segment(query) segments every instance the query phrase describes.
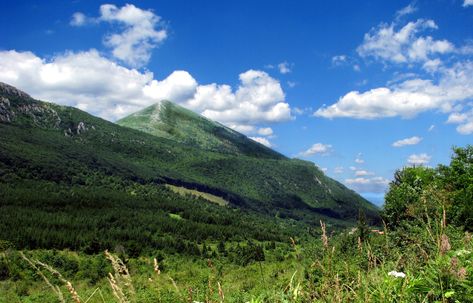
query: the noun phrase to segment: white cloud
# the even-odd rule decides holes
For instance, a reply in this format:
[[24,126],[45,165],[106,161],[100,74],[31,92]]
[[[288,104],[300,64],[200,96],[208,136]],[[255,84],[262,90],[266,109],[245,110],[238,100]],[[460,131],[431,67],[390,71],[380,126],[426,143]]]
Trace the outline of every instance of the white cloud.
[[465,113],[460,113],[456,112],[450,114],[446,123],[450,123],[457,124],[465,122],[468,118],[468,115]]
[[369,178],[359,177],[360,178],[346,179],[345,182],[348,186],[358,192],[367,193],[384,193],[390,181],[382,177],[373,177]]
[[355,176],[369,176],[374,175],[374,173],[369,171],[363,170],[359,170],[355,171]]
[[[202,98],[202,94],[196,94],[193,99],[187,102],[189,107],[202,110],[202,114],[211,119],[230,124],[254,124],[254,121],[265,122],[274,122],[287,121],[293,119],[289,105],[285,100],[285,95],[278,81],[262,71],[250,70],[239,75],[241,83],[236,92],[232,93],[231,88],[227,85],[217,85],[213,84],[209,89],[207,96],[215,96],[215,98]],[[216,103],[215,99],[221,101]]]
[[332,151],[332,145],[329,144],[317,143],[315,144],[314,144],[307,150],[300,153],[299,155],[307,157],[319,154],[322,155],[327,155],[331,153]]
[[43,59],[30,52],[12,51],[0,51],[0,80],[24,90],[36,98],[70,106],[75,106],[106,119],[113,121],[164,99],[170,100],[238,130],[245,127],[248,132],[254,132],[261,123],[286,121],[292,119],[291,111],[279,82],[263,72],[250,70],[239,75],[241,83],[236,92],[228,85],[211,84],[201,85],[186,71],[176,71],[163,80],[155,80],[152,72],[142,72],[124,67],[102,56],[96,50],[74,53],[70,52],[48,59]]
[[291,88],[293,88],[298,84],[296,82],[292,81],[287,81],[287,85]]
[[464,0],[463,7],[473,6],[473,0]]
[[235,124],[228,124],[225,126],[227,126],[238,132],[248,135],[253,134],[256,132],[256,127],[253,125]]
[[261,137],[248,137],[251,139],[259,143],[271,148],[272,146],[272,145],[267,138]]
[[358,169],[354,166],[350,166],[349,169],[353,171],[356,171]]
[[433,123],[432,125],[430,125],[429,129],[428,127],[428,132],[430,132],[434,130],[435,126]]
[[77,12],[72,15],[72,16],[69,24],[72,26],[77,26],[77,27],[85,25],[87,23],[88,19],[84,14],[80,12]]
[[334,173],[337,174],[342,174],[344,171],[344,167],[340,166],[339,167],[335,167],[334,169]]
[[428,20],[420,19],[415,22],[410,22],[398,30],[396,30],[397,24],[380,24],[377,28],[373,28],[370,32],[365,34],[363,43],[357,49],[358,54],[363,57],[370,57],[387,62],[399,63],[424,62],[430,60],[432,55],[443,54],[455,51],[455,48],[453,44],[446,40],[436,40],[429,36],[418,36],[418,33],[428,29],[437,29],[438,27],[433,20]]
[[291,72],[293,64],[291,64],[285,61],[278,64],[278,68],[280,73],[283,74],[287,74]]
[[262,128],[258,129],[258,134],[264,136],[269,136],[273,135],[273,132],[272,128],[268,127],[264,128]]
[[396,19],[398,19],[406,15],[412,14],[413,13],[417,11],[417,7],[415,7],[414,3],[412,3],[407,6],[401,9],[396,12]]
[[[467,43],[463,46],[457,48],[447,40],[438,40],[428,35],[422,34],[427,30],[434,30],[438,28],[433,20],[420,19],[400,26],[400,17],[416,11],[415,5],[411,4],[397,12],[395,21],[390,24],[383,23],[365,34],[363,42],[357,49],[359,56],[367,58],[373,58],[385,63],[403,64],[409,68],[420,67],[419,71],[423,76],[410,72],[395,73],[394,79],[390,81],[384,86],[376,87],[366,91],[353,90],[340,97],[338,101],[328,106],[324,105],[313,113],[314,116],[332,119],[342,117],[360,119],[377,119],[391,117],[412,118],[423,112],[433,111],[451,114],[447,123],[458,123],[457,132],[464,134],[473,133],[473,115],[462,113],[462,107],[473,98],[473,61],[458,56],[473,54],[473,43]],[[447,60],[442,61],[446,54],[451,54]]]
[[309,114],[314,111],[312,107],[298,108],[300,107],[293,107],[292,109],[292,113],[295,115],[300,115]]
[[392,144],[393,147],[401,147],[409,145],[415,145],[421,142],[422,138],[417,136],[413,136],[413,137],[402,139],[397,141]]
[[372,89],[365,92],[351,91],[339,99],[336,103],[329,106],[318,109],[313,115],[327,118],[348,117],[360,119],[374,119],[399,116],[405,118],[411,118],[422,112],[433,110],[438,110],[444,112],[448,112],[452,111],[455,105],[465,100],[473,98],[473,62],[467,61],[455,64],[452,68],[442,68],[439,79],[436,84],[433,80],[415,79],[410,79],[394,85],[390,87],[381,87]]
[[407,162],[412,165],[424,165],[430,162],[431,158],[431,156],[430,156],[425,153],[420,153],[422,154],[413,154],[408,157]]
[[337,66],[345,64],[347,61],[347,56],[345,55],[337,55],[332,57],[332,64],[335,66]]
[[461,125],[457,127],[457,131],[461,134],[468,135],[473,133],[473,120],[469,120],[468,122]]
[[363,164],[365,162],[363,158],[362,160],[362,153],[358,153],[358,154],[355,160],[355,163],[359,164]]
[[436,59],[426,61],[423,65],[423,69],[427,71],[432,73],[438,71],[438,70],[441,66],[442,65],[442,61],[440,59],[436,58]]
[[147,85],[143,89],[144,95],[155,100],[164,100],[164,99],[179,103],[182,103],[194,97],[194,95],[199,93],[199,90],[203,87],[198,87],[197,81],[186,71],[173,71],[168,77],[161,81],[153,80]]
[[85,52],[73,53],[69,52],[49,60],[43,59],[30,52],[0,51],[0,80],[24,90],[36,98],[64,105],[75,106],[106,119],[113,120],[140,109],[157,101],[147,98],[143,93],[143,88],[147,86],[153,78],[153,74],[149,72],[142,73],[135,70],[123,67],[103,57],[95,49]]
[[459,124],[456,129],[460,134],[466,135],[473,134],[473,109],[468,110],[462,113],[458,112],[454,112],[450,114],[446,123],[455,124]]
[[162,27],[161,17],[156,15],[150,10],[143,10],[131,4],[127,4],[120,8],[112,4],[105,4],[100,6],[100,16],[98,20],[103,22],[116,23],[123,27],[123,31],[119,33],[115,33],[107,35],[104,40],[105,45],[111,48],[113,56],[131,66],[136,67],[140,67],[146,64],[149,60],[151,56],[151,51],[167,38],[167,31]]

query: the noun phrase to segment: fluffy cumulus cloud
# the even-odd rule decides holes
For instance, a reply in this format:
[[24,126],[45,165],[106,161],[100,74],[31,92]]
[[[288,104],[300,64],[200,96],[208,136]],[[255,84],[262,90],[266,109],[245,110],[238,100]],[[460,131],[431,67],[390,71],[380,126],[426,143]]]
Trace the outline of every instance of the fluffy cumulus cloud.
[[444,68],[440,71],[438,81],[428,80],[418,78],[405,80],[398,84],[394,84],[389,87],[381,87],[372,89],[364,92],[352,91],[340,98],[336,103],[326,107],[319,108],[313,115],[326,118],[347,117],[361,119],[374,119],[398,116],[404,118],[411,118],[422,112],[433,110],[450,113],[456,109],[458,104],[473,98],[473,62],[468,61],[460,62],[449,68]]
[[314,143],[310,148],[305,151],[302,152],[298,155],[302,156],[307,157],[320,154],[321,155],[327,155],[331,153],[332,151],[332,145],[328,144],[318,143]]
[[141,67],[148,63],[150,59],[152,50],[167,38],[167,32],[160,17],[150,10],[143,10],[131,4],[127,4],[122,7],[118,7],[112,4],[104,4],[100,6],[100,16],[96,18],[88,17],[80,12],[73,13],[70,23],[71,26],[81,26],[92,23],[105,22],[118,25],[121,31],[115,33],[111,33],[104,37],[104,44],[112,50],[112,56],[133,67]]
[[143,90],[153,79],[152,73],[147,72],[143,73],[123,67],[103,57],[95,50],[85,52],[75,53],[66,53],[51,60],[45,60],[30,52],[0,51],[0,81],[8,83],[26,91],[36,98],[53,102],[64,105],[74,106],[109,120],[114,120],[154,102],[144,96]]
[[454,51],[455,48],[453,44],[446,40],[436,40],[430,36],[418,36],[419,33],[429,29],[438,29],[436,23],[432,20],[420,19],[414,22],[410,22],[398,30],[396,29],[397,23],[387,24],[382,24],[365,34],[363,43],[357,49],[358,54],[363,57],[372,57],[393,63],[397,63],[424,62],[429,60],[432,55],[449,53]]
[[413,137],[403,139],[396,141],[391,145],[394,147],[401,147],[409,145],[415,145],[421,142],[422,138],[417,136],[413,136]]
[[361,177],[357,177],[359,178],[345,179],[345,184],[349,187],[358,192],[363,193],[384,193],[390,181],[382,177],[373,177],[369,178]]
[[409,156],[407,160],[408,164],[413,165],[425,165],[429,163],[431,159],[431,156],[430,156],[425,153],[420,153],[422,154],[413,154]]
[[112,48],[112,52],[113,56],[132,66],[137,67],[143,66],[149,61],[151,54],[151,50],[167,38],[167,31],[160,26],[161,18],[148,10],[143,10],[131,4],[127,4],[120,8],[111,4],[105,4],[100,6],[100,20],[105,22],[116,23],[123,27],[123,32],[111,34],[105,37],[105,44]]
[[[219,85],[213,84],[199,87],[194,97],[186,102],[188,107],[202,112],[203,115],[211,119],[216,120],[229,125],[251,125],[256,121],[268,123],[273,122],[287,121],[292,119],[291,110],[289,104],[285,102],[285,95],[279,82],[262,71],[250,70],[243,73],[239,76],[241,82],[237,90],[234,93],[228,85]],[[203,96],[215,96],[212,98]]]
[[240,74],[240,84],[235,91],[229,85],[213,83],[201,86],[187,71],[175,71],[163,80],[156,80],[151,72],[142,72],[122,66],[104,57],[96,50],[74,53],[70,52],[48,59],[41,58],[30,52],[0,51],[0,81],[19,87],[38,99],[47,100],[60,104],[78,107],[91,113],[112,121],[164,99],[170,100],[227,125],[245,133],[254,133],[265,136],[272,135],[272,129],[257,127],[261,124],[284,121],[292,119],[290,106],[285,101],[285,95],[278,81],[264,72],[252,70]]

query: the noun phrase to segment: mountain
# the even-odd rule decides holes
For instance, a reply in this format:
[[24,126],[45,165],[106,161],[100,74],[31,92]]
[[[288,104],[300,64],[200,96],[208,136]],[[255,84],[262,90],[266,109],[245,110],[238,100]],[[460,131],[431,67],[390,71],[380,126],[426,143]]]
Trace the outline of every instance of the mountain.
[[[218,133],[227,132],[228,144],[221,145],[215,135],[214,146],[202,148],[199,142],[191,144],[185,140],[184,128],[194,129],[195,133],[212,137],[213,133],[207,131],[206,124],[212,122],[178,108],[173,110],[184,112],[189,118],[186,126],[179,126],[180,119],[173,120],[184,139],[177,140],[171,136],[165,138],[115,124],[93,116],[78,109],[35,100],[25,93],[5,84],[0,84],[0,239],[11,241],[19,247],[75,248],[92,247],[98,243],[105,248],[120,244],[129,247],[183,247],[181,240],[249,238],[262,240],[287,239],[287,235],[304,234],[308,227],[318,226],[318,220],[327,221],[329,226],[345,226],[355,223],[361,208],[370,222],[378,221],[377,209],[359,195],[327,176],[312,163],[295,159],[289,159],[218,124],[214,123]],[[193,126],[193,119],[199,122]]]
[[139,130],[160,137],[171,139],[184,144],[189,145],[216,152],[226,153],[264,158],[283,159],[284,156],[269,148],[219,123],[206,118],[167,100],[163,100],[158,103],[117,121],[117,124]]

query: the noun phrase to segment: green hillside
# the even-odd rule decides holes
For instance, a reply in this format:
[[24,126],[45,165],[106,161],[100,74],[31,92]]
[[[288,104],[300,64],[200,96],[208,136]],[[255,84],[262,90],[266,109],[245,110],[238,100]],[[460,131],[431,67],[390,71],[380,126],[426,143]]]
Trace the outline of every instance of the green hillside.
[[[280,157],[256,157],[249,155],[214,152],[117,125],[95,117],[77,109],[34,100],[25,94],[5,85],[0,85],[0,239],[11,241],[21,247],[85,248],[98,242],[103,249],[119,243],[134,243],[142,248],[160,246],[166,234],[172,234],[173,247],[200,235],[199,239],[226,239],[234,237],[272,240],[285,239],[291,234],[303,233],[307,226],[316,226],[321,218],[336,226],[353,224],[361,208],[373,222],[377,220],[377,210],[360,196],[325,175],[312,163]],[[198,195],[182,195],[171,190],[166,184],[202,193]],[[228,202],[228,206],[221,206],[204,197],[220,198]],[[177,215],[185,219],[176,224]]]
[[171,139],[184,144],[222,153],[227,153],[265,158],[284,159],[284,156],[269,148],[217,122],[208,119],[169,101],[164,100],[128,116],[118,121],[117,124],[139,130],[160,137]]

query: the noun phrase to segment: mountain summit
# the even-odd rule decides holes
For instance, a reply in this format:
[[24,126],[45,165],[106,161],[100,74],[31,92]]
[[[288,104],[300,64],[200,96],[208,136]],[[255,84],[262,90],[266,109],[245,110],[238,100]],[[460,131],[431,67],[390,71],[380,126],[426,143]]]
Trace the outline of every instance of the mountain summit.
[[160,137],[167,138],[188,145],[216,152],[267,158],[282,159],[284,156],[273,150],[219,123],[206,118],[167,100],[163,100],[138,112],[132,114],[118,121],[117,124],[135,129]]

